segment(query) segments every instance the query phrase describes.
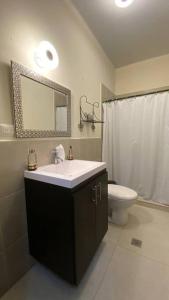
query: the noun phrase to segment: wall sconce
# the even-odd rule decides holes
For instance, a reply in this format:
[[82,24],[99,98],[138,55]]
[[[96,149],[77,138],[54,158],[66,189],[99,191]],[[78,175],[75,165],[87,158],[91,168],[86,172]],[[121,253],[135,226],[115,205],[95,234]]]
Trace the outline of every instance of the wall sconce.
[[57,68],[57,67],[59,64],[59,58],[57,53],[56,50],[52,44],[47,41],[41,41],[38,47],[35,51],[34,58],[36,63],[39,67],[43,69],[50,70]]

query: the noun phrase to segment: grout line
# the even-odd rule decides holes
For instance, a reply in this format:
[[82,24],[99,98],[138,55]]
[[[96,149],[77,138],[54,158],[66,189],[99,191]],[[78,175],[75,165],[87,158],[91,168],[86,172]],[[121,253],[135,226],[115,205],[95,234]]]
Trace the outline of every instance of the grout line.
[[98,288],[97,288],[95,293],[92,299],[93,300],[95,300],[98,293],[104,280],[106,274],[108,270],[110,265],[116,249],[118,245],[116,240],[116,244],[113,250],[109,263],[107,263],[107,267],[106,267],[102,277],[99,282],[98,284]]
[[[24,239],[28,241],[28,236],[27,229],[25,233],[24,233],[20,236],[15,239],[12,243],[7,246],[5,246],[5,252],[6,252],[12,247],[16,245],[16,243],[17,243],[22,240]],[[28,249],[29,251],[29,244],[28,242]],[[28,256],[29,254],[30,256],[30,254],[28,250]]]
[[108,270],[114,255],[116,250],[117,250],[117,246],[118,247],[122,249],[125,249],[127,252],[136,256],[141,257],[148,260],[154,262],[152,263],[156,263],[168,269],[169,269],[169,265],[156,260],[152,258],[146,256],[137,252],[133,251],[130,249],[124,246],[118,245],[118,240],[117,242],[113,250],[113,251],[110,261],[107,266],[102,278],[99,283],[98,285],[98,289],[97,289],[93,298],[91,299],[93,300],[97,300],[97,295],[101,288],[106,274]]
[[0,196],[0,200],[6,198],[13,196],[17,194],[22,193],[24,192],[25,194],[25,190],[24,187],[21,189],[19,189],[10,193],[10,194],[4,196]]
[[[153,258],[151,258],[151,257],[141,253],[141,249],[140,251],[136,251],[136,250],[133,246],[133,248],[126,246],[121,245],[120,242],[122,239],[122,234],[124,229],[125,231],[125,227],[126,226],[122,227],[122,232],[121,232],[117,241],[117,246],[122,248],[126,250],[131,253],[135,253],[133,254],[143,257],[152,261],[160,264],[161,265],[166,267],[169,268],[169,263],[162,262]],[[144,206],[145,208],[145,206],[141,204],[140,206]],[[146,206],[146,208],[150,209],[149,208],[149,207]],[[139,207],[139,204],[135,204],[138,205]],[[131,238],[132,240],[132,235]],[[143,242],[144,244],[144,241]]]
[[129,253],[133,253],[137,256],[140,256],[147,259],[148,260],[155,262],[161,265],[167,267],[165,268],[169,268],[169,264],[168,263],[160,262],[160,261],[145,255],[136,251],[134,251],[134,247],[132,251],[132,249],[127,247],[128,246],[123,246],[119,244],[117,246],[128,251]]
[[138,199],[136,205],[137,205],[150,208],[157,209],[162,211],[169,212],[169,205],[167,205],[160,203],[156,203],[152,201],[147,201],[143,199],[142,201],[142,199]]
[[17,143],[24,142],[42,142],[54,142],[67,141],[65,142],[72,140],[78,141],[79,140],[101,140],[101,136],[95,136],[97,137],[89,136],[90,137],[84,136],[85,137],[81,136],[83,137],[60,137],[38,138],[24,138],[17,140],[19,139],[15,137],[13,138],[6,138],[4,139],[0,138],[0,143],[10,142],[14,143],[13,142]]

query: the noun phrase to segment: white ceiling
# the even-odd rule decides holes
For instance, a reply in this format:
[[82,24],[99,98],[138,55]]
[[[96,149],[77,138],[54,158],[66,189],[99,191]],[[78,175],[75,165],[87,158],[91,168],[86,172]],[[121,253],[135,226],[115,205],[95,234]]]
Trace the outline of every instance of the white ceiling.
[[169,0],[135,0],[133,4],[127,8],[120,8],[116,7],[113,0],[72,0],[73,3],[83,17],[90,28],[115,66],[119,67],[143,60],[169,53]]

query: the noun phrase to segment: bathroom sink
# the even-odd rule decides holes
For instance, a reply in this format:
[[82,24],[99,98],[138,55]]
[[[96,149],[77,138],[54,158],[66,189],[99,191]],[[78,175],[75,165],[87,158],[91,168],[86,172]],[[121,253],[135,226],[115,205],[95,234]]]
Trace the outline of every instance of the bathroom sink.
[[58,164],[52,164],[40,167],[35,171],[27,171],[27,169],[24,173],[24,177],[27,178],[35,180],[52,184],[60,186],[69,188],[73,188],[74,187],[106,168],[106,163],[102,162],[91,161],[79,160],[65,160],[65,161]]

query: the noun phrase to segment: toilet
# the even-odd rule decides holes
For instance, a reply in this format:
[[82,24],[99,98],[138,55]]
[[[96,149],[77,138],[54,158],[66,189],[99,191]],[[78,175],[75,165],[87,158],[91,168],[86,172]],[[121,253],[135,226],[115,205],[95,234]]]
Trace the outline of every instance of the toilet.
[[127,209],[135,203],[138,196],[138,194],[133,190],[129,188],[122,186],[114,184],[108,184],[108,198],[109,208],[111,211],[111,216],[109,217],[109,221],[115,224],[120,225],[125,225],[128,221],[128,213]]

